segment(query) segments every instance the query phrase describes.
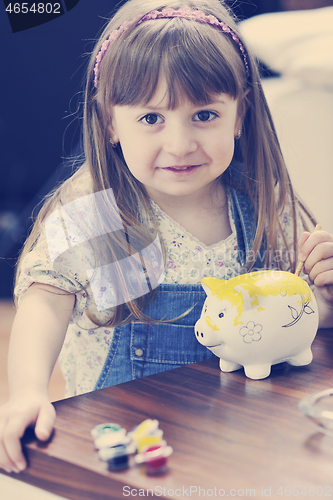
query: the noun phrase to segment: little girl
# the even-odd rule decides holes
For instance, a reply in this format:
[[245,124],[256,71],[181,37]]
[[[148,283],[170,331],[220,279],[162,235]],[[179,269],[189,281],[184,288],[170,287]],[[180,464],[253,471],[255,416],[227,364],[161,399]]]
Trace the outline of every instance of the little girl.
[[38,438],[46,441],[52,430],[56,413],[47,396],[48,381],[59,353],[66,384],[66,395],[71,396],[206,359],[213,354],[196,340],[193,327],[200,314],[205,296],[199,281],[205,276],[215,276],[226,279],[251,270],[273,268],[294,272],[298,256],[304,261],[304,270],[314,287],[320,310],[321,327],[333,326],[333,237],[324,231],[304,232],[304,210],[294,194],[281,154],[255,62],[240,37],[232,14],[217,0],[131,0],[121,8],[107,26],[92,55],[87,81],[84,117],[85,161],[73,176],[51,195],[41,211],[20,258],[15,292],[19,305],[12,332],[9,354],[10,400],[0,409],[0,466],[9,471],[20,471],[26,467],[19,440],[28,425],[33,425]]

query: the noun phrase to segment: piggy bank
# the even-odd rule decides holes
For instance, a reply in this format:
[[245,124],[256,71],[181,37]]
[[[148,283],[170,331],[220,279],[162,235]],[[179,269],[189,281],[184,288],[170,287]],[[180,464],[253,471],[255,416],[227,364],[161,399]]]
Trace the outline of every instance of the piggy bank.
[[200,318],[195,325],[196,339],[220,358],[220,369],[225,372],[237,370],[243,366],[246,376],[252,379],[261,379],[269,376],[273,364],[284,362],[297,366],[306,365],[312,361],[311,345],[318,329],[318,310],[315,298],[309,286],[303,279],[289,272],[277,271],[260,271],[241,275],[225,281],[211,276],[200,281],[207,295]]

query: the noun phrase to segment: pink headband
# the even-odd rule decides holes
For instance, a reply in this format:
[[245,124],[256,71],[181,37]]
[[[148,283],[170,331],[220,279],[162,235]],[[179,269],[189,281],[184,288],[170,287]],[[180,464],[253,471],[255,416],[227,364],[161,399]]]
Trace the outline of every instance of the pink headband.
[[131,28],[146,21],[163,18],[173,18],[177,17],[208,24],[216,27],[226,34],[237,44],[243,59],[247,76],[248,78],[250,74],[246,51],[237,34],[225,23],[218,21],[218,19],[212,15],[207,15],[200,11],[193,11],[183,8],[176,10],[170,8],[166,8],[161,11],[153,10],[143,17],[137,16],[130,21],[124,22],[118,29],[114,30],[102,44],[96,58],[94,69],[95,78],[94,79],[94,87],[98,87],[100,64],[110,44]]

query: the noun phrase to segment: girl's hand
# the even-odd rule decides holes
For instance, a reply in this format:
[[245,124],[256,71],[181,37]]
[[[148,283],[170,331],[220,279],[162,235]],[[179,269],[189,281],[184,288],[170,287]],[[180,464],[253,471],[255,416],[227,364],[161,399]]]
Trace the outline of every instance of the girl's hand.
[[333,235],[332,235],[325,231],[320,230],[312,233],[304,232],[299,242],[300,252],[298,258],[304,262],[304,271],[308,276],[310,280],[318,289],[318,291],[325,301],[333,303]]
[[35,427],[35,433],[37,438],[42,441],[46,441],[51,435],[55,419],[55,410],[48,397],[47,393],[35,389],[25,391],[21,393],[17,393],[11,397],[7,403],[0,407],[0,467],[9,473],[14,472],[18,473],[26,468],[27,464],[23,454],[20,441],[27,427],[31,425]]
[[304,232],[299,242],[300,252],[298,258],[304,262],[304,272],[308,275],[310,283],[315,285],[314,293],[316,297],[319,311],[319,328],[328,328],[333,327],[333,235],[321,230],[312,233]]

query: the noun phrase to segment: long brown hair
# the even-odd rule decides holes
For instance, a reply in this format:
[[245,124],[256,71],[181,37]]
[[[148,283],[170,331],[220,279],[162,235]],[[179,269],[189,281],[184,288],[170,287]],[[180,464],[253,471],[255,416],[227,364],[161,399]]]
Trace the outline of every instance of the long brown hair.
[[[250,260],[246,261],[245,270],[250,271],[258,253],[264,235],[267,243],[266,267],[271,265],[271,257],[278,248],[277,237],[279,231],[288,247],[279,220],[279,214],[287,202],[292,204],[294,215],[294,249],[289,249],[290,267],[294,271],[297,241],[296,222],[297,201],[283,159],[270,113],[264,95],[256,62],[247,50],[247,55],[250,77],[247,76],[243,60],[236,43],[210,25],[179,18],[153,20],[131,27],[110,45],[101,63],[98,88],[94,87],[94,69],[96,56],[102,44],[111,33],[126,21],[166,7],[199,10],[214,16],[231,27],[234,32],[239,35],[236,21],[231,11],[218,0],[129,0],[115,15],[106,26],[92,54],[87,77],[84,113],[84,143],[85,163],[75,175],[80,176],[83,170],[90,172],[93,193],[112,189],[125,228],[140,226],[143,211],[149,220],[154,221],[154,215],[144,187],[130,172],[125,162],[120,146],[113,148],[109,140],[109,129],[112,105],[126,105],[147,104],[154,95],[161,77],[166,78],[170,109],[176,108],[184,94],[189,101],[199,105],[209,103],[214,95],[224,92],[237,99],[245,112],[241,137],[236,143],[234,157],[243,163],[246,180],[246,189],[257,212],[258,222]],[[22,257],[34,246],[46,216],[60,199],[64,187],[60,187],[47,202],[41,211],[23,252]],[[128,311],[127,318],[146,319],[142,311],[155,294],[152,290],[149,294],[127,304]],[[125,304],[114,309],[109,325],[114,326],[125,320]],[[110,249],[112,246],[112,236],[108,235]]]

